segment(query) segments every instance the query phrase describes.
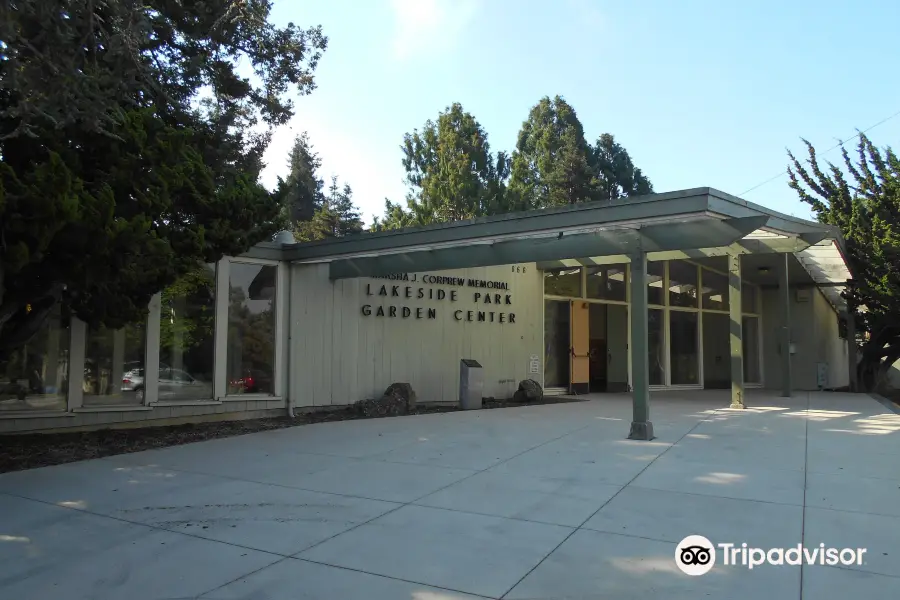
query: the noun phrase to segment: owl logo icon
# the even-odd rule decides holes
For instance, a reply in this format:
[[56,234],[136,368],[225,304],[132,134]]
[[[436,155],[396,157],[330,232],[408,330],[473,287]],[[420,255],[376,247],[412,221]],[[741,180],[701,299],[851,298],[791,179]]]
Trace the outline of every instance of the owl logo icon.
[[703,575],[710,571],[715,564],[716,557],[714,544],[704,536],[691,535],[684,538],[676,547],[675,558],[676,565],[684,573],[690,576],[698,576]]

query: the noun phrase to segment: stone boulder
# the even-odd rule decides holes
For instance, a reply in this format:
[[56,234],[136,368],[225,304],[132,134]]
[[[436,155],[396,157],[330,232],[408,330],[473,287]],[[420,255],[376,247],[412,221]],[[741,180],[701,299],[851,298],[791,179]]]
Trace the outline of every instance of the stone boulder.
[[403,414],[415,412],[417,399],[416,395],[410,383],[393,383],[384,391],[383,398],[390,398],[403,405]]
[[513,401],[521,403],[540,401],[543,397],[543,391],[541,385],[537,382],[531,379],[527,379],[520,382],[517,390],[513,396]]

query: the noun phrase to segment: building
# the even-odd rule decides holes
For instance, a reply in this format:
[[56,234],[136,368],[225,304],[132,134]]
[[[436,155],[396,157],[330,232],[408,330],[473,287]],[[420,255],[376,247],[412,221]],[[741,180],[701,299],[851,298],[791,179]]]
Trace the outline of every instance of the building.
[[549,393],[632,392],[635,403],[631,437],[652,438],[649,398],[654,389],[730,388],[732,406],[743,407],[746,388],[765,387],[783,391],[846,387],[850,381],[855,349],[846,343],[846,305],[840,294],[849,277],[840,233],[834,228],[784,215],[707,187],[677,192],[534,211],[407,230],[373,233],[312,243],[263,243],[241,257],[225,258],[155,296],[146,321],[118,331],[89,331],[83,322],[59,315],[12,361],[0,368],[0,431],[44,430],[226,415],[232,418],[345,405],[380,394],[393,381],[411,382],[421,401],[456,402],[461,358],[476,359],[484,366],[485,397],[510,397],[521,379],[537,379]]

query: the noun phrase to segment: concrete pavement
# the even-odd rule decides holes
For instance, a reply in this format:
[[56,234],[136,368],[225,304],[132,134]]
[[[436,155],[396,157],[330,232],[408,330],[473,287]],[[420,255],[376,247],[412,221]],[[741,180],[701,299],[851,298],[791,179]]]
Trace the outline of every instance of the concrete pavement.
[[[727,410],[727,391],[654,393],[650,412],[658,438],[651,442],[627,441],[631,402],[625,395],[596,395],[589,402],[310,425],[9,474],[0,475],[0,596],[21,599],[308,599],[615,598],[790,598],[803,599],[884,598],[900,587],[900,417],[865,395],[802,392],[790,399],[751,391],[746,411]],[[683,575],[674,564],[675,545],[688,534],[755,547],[866,547],[864,563],[850,566],[716,566],[701,578]]]

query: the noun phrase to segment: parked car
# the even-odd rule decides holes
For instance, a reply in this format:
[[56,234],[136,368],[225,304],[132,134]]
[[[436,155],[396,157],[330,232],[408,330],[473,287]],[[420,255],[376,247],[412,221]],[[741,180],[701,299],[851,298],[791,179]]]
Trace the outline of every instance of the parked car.
[[[158,397],[159,401],[183,400],[203,400],[212,399],[212,384],[200,380],[183,370],[164,367],[159,370],[158,387]],[[145,392],[143,378],[135,387],[134,392],[139,402],[143,402]]]
[[[144,374],[143,362],[131,362],[125,364],[122,382],[121,391],[126,392],[136,391],[137,388],[143,386]],[[160,372],[170,367],[166,364],[160,363]]]

